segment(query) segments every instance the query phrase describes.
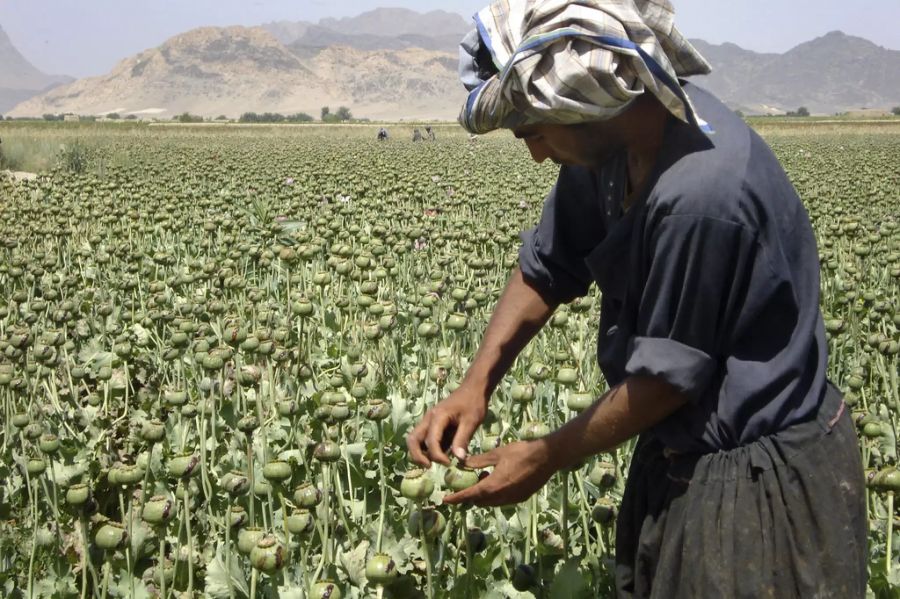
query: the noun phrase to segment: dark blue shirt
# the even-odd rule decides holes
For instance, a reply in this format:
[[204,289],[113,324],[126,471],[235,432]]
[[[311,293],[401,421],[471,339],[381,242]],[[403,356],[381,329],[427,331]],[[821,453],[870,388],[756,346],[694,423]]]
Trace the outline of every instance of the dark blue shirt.
[[826,390],[827,343],[819,303],[819,263],[814,235],[805,208],[776,158],[764,141],[727,107],[705,91],[687,82],[684,86],[700,117],[715,130],[709,135],[672,118],[667,126],[663,148],[646,188],[624,214],[625,156],[616,157],[598,171],[577,167],[562,167],[555,187],[546,198],[539,226],[524,234],[519,263],[525,279],[551,298],[565,303],[586,294],[593,281],[603,294],[598,339],[598,363],[611,387],[632,375],[657,375],[688,396],[691,401],[649,432],[673,450],[706,452],[737,447],[814,417]]

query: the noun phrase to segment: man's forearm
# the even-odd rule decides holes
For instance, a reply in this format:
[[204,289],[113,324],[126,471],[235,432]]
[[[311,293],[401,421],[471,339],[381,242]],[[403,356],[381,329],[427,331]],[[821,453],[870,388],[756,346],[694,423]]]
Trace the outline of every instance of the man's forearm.
[[464,384],[469,385],[488,396],[492,393],[517,356],[547,321],[559,305],[546,299],[533,287],[525,281],[520,270],[516,268],[513,272],[490,320],[476,356],[465,377]]
[[568,468],[595,454],[613,449],[622,443],[659,423],[687,403],[687,398],[660,379],[651,377],[630,377],[607,393],[588,409],[553,433],[539,441],[546,446],[547,456],[555,470]]

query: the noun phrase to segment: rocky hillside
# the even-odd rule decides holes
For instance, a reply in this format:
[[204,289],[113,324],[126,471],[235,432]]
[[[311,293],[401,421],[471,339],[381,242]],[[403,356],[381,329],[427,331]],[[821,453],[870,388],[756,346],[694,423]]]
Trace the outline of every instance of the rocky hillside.
[[[212,117],[222,114],[233,118],[245,112],[307,113],[318,117],[321,106],[348,106],[356,117],[390,120],[421,118],[454,120],[465,95],[457,80],[457,43],[469,26],[461,16],[440,11],[422,14],[402,9],[378,9],[350,19],[325,19],[317,23],[291,22],[271,23],[262,27],[200,28],[175,37],[160,46],[122,61],[107,75],[77,81],[21,103],[10,113],[15,116],[34,116],[49,113],[103,114],[111,111],[168,118],[185,111]],[[716,69],[712,75],[696,79],[734,107],[749,114],[786,112],[804,106],[814,113],[825,114],[864,108],[889,108],[900,104],[900,53],[836,31],[801,45],[784,54],[759,54],[731,44],[712,45],[696,39],[694,43]]]
[[700,40],[692,40],[696,47],[711,63],[715,70],[709,77],[695,78],[698,83],[707,87],[735,107],[749,113],[777,113],[805,106],[813,113],[828,114],[864,108],[889,108],[900,104],[900,51],[885,49],[864,39],[836,32],[831,33],[802,44],[783,54],[762,54],[742,49],[732,44],[712,45]]
[[470,23],[457,14],[438,10],[422,14],[411,10],[400,8],[379,8],[354,17],[339,19],[323,19],[317,23],[283,21],[266,24],[262,27],[271,32],[281,42],[299,51],[307,53],[336,45],[347,46],[363,50],[396,50],[411,47],[455,53],[460,39],[471,27]]
[[55,86],[73,81],[70,77],[49,75],[42,72],[32,65],[14,46],[4,30],[0,26],[0,114],[4,114],[16,105]]
[[66,112],[81,114],[100,114],[114,112],[167,118],[185,111],[208,116],[226,115],[234,118],[245,111],[318,114],[322,106],[348,105],[356,116],[377,119],[417,118],[453,118],[465,95],[456,81],[456,60],[445,53],[416,48],[372,52],[331,45],[308,57],[295,53],[262,28],[231,27],[197,29],[172,38],[162,45],[122,61],[107,75],[80,80],[20,104],[10,114],[22,116]]

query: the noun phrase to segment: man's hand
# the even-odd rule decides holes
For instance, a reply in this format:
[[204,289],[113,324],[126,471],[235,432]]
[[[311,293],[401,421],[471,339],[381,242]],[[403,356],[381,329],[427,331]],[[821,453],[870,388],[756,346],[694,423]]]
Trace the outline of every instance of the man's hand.
[[483,454],[472,456],[464,462],[468,468],[483,468],[494,465],[494,471],[475,485],[467,489],[444,497],[443,502],[449,504],[472,504],[482,507],[510,505],[521,502],[529,498],[543,486],[557,470],[549,451],[547,443],[541,440],[511,443]]
[[[474,432],[483,421],[487,412],[488,398],[483,394],[478,393],[463,385],[425,413],[419,424],[409,433],[406,439],[410,457],[415,462],[428,468],[433,460],[449,467],[451,461],[445,452],[450,449],[459,460],[465,460],[468,446]],[[452,440],[445,439],[448,433],[453,435]]]

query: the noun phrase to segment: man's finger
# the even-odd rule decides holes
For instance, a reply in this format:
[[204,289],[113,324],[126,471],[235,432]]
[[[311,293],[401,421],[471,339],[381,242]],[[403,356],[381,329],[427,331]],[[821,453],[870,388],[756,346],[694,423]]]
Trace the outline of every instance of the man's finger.
[[430,467],[431,462],[422,450],[422,446],[430,419],[430,415],[426,414],[418,425],[408,434],[406,439],[409,456],[412,461],[425,467]]
[[449,423],[449,418],[445,415],[439,414],[432,417],[430,421],[425,442],[428,453],[428,457],[432,460],[448,466],[450,462],[448,457],[444,452],[441,446],[441,440],[445,429]]
[[478,469],[496,465],[499,459],[499,454],[498,449],[494,449],[487,452],[470,456],[465,460],[464,465],[468,468],[474,468]]
[[452,442],[451,446],[453,454],[460,460],[466,460],[468,456],[468,447],[478,423],[467,420],[460,422]]

